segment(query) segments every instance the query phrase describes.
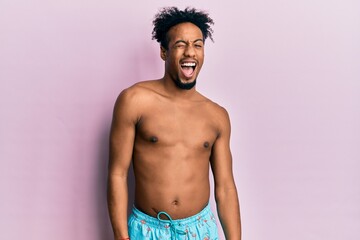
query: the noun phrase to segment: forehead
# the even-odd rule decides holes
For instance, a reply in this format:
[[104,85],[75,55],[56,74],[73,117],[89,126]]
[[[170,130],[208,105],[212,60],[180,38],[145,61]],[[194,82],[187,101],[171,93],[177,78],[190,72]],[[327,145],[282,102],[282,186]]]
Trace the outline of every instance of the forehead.
[[198,28],[195,24],[188,22],[184,22],[186,23],[181,23],[176,25],[171,28],[170,29],[167,34],[169,38],[170,41],[175,41],[179,40],[192,41],[199,39],[203,39],[203,35],[199,27]]

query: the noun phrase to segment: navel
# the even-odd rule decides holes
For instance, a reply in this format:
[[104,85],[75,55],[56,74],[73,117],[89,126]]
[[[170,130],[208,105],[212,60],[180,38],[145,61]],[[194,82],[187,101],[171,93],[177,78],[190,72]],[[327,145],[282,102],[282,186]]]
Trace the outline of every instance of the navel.
[[158,138],[156,136],[152,136],[151,138],[150,136],[150,142],[154,143],[158,142]]
[[178,200],[174,200],[172,203],[172,205],[176,205],[175,206],[179,205],[179,201]]
[[210,144],[208,143],[210,142],[205,141],[207,142],[204,142],[203,146],[206,148],[208,148]]

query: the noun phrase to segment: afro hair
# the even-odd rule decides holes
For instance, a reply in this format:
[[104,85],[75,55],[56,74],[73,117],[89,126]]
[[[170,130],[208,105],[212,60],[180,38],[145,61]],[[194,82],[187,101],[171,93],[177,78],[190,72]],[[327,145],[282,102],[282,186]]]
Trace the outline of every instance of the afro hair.
[[213,31],[210,25],[214,25],[213,20],[209,17],[208,13],[202,12],[204,11],[199,11],[194,8],[187,7],[185,10],[180,10],[176,7],[168,7],[160,9],[160,12],[155,15],[153,22],[154,28],[152,32],[152,39],[156,39],[156,41],[160,43],[163,48],[168,49],[168,42],[167,33],[170,29],[172,27],[176,25],[181,23],[188,22],[192,23],[198,27],[201,31],[203,35],[204,41],[209,37],[213,41],[212,35]]

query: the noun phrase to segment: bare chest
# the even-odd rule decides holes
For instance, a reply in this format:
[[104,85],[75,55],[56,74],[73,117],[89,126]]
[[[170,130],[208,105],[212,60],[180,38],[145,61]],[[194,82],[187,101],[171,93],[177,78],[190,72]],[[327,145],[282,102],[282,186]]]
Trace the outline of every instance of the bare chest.
[[187,148],[195,148],[210,149],[217,137],[217,127],[215,122],[212,117],[212,113],[202,105],[186,106],[162,105],[160,104],[145,110],[137,126],[136,131],[137,140],[141,141],[144,143],[155,144],[158,146],[183,146]]

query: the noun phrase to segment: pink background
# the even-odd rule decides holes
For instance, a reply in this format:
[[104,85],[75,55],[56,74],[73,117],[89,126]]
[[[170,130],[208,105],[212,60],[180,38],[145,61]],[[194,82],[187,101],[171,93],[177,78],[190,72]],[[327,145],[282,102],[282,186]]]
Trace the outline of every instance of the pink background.
[[289,1],[275,0],[212,1],[93,1],[0,0],[0,195],[0,239],[63,240],[111,240],[112,234],[108,218],[105,195],[108,154],[108,139],[113,103],[121,90],[140,80],[160,78],[163,73],[163,64],[159,57],[159,45],[151,40],[152,18],[160,7],[171,5],[182,7],[189,5],[208,10],[215,21],[215,43],[207,42],[205,63],[198,82],[198,90],[228,109],[232,122],[232,146],[235,176],[241,203],[244,240],[353,240],[360,239],[360,2],[355,0],[332,1],[318,0]]

